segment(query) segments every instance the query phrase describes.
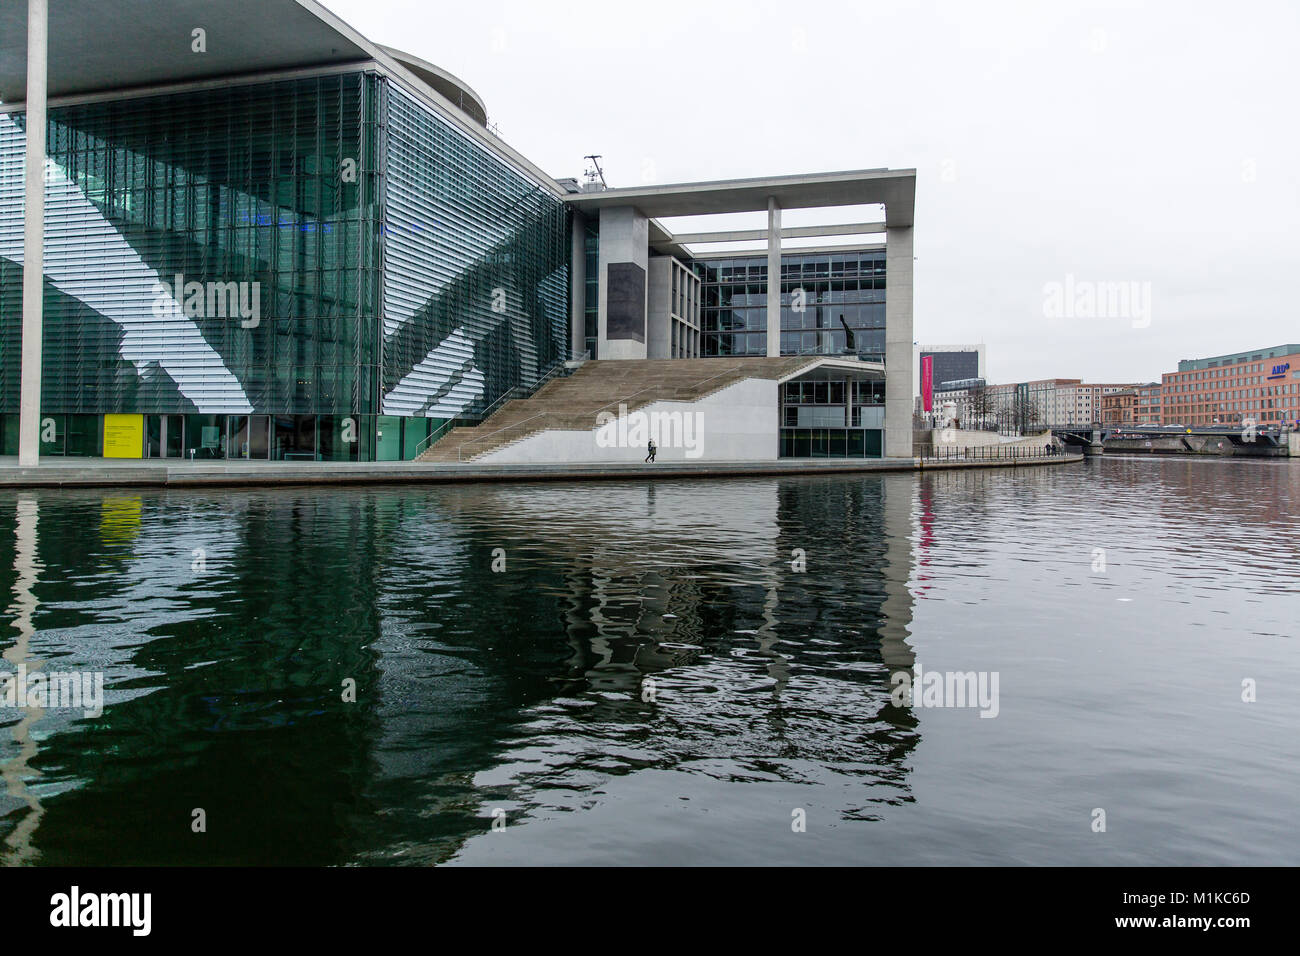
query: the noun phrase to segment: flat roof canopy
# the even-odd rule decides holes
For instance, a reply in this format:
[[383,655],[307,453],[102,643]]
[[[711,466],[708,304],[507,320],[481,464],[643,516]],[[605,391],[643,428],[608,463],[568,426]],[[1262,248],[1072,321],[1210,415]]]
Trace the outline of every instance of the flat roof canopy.
[[380,45],[383,50],[475,120],[482,125],[487,126],[487,116],[485,104],[476,92],[460,79],[438,66],[406,52],[388,46]]
[[885,371],[883,363],[861,360],[851,356],[844,357],[828,357],[814,365],[789,374],[778,380],[782,383],[793,381],[843,381],[847,378],[857,380],[878,380],[884,378]]
[[[207,80],[230,75],[369,60],[375,55],[370,43],[313,0],[53,0],[49,4],[49,97],[57,97],[155,85]],[[26,99],[27,0],[4,0],[0,5],[0,102],[15,103]],[[206,53],[196,53],[190,48],[195,27],[206,30]]]
[[607,190],[587,193],[572,193],[564,196],[565,201],[583,213],[597,214],[600,208],[616,206],[635,206],[647,217],[658,218],[759,211],[768,209],[768,198],[774,198],[782,209],[812,208],[876,204],[885,205],[887,226],[913,226],[915,198],[915,170],[870,169],[789,176],[767,177]]

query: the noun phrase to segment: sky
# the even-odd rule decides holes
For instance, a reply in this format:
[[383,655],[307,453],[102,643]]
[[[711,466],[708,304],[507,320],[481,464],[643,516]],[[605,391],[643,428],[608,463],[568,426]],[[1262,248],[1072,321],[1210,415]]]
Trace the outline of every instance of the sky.
[[[1098,382],[1152,381],[1179,361],[1300,341],[1295,285],[1300,274],[1300,3],[1084,3],[658,0],[654,3],[486,0],[473,4],[404,0],[322,0],[327,7],[371,40],[405,50],[453,72],[478,92],[502,138],[554,177],[581,177],[585,154],[599,153],[609,186],[624,186],[882,167],[917,170],[914,338],[923,344],[985,343],[991,382],[1063,377]],[[673,230],[766,226],[762,214],[665,222]],[[862,210],[786,211],[782,225],[863,221]]]

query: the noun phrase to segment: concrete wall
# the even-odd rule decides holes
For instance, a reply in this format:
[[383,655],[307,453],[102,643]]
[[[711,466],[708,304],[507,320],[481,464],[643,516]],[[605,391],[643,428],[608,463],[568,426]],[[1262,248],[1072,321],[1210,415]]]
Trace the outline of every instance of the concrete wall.
[[917,431],[917,441],[927,444],[934,450],[979,448],[984,447],[1013,447],[1043,449],[1052,442],[1052,434],[1048,432],[1005,441],[996,433],[980,430],[940,429]]
[[647,299],[647,316],[646,357],[650,359],[667,359],[671,357],[672,259],[666,256],[654,256],[649,259]]
[[884,456],[889,457],[912,457],[913,365],[913,229],[909,227],[895,227],[886,229],[886,366]]
[[1239,445],[1224,437],[1203,435],[1186,434],[1128,439],[1109,438],[1104,441],[1105,452],[1121,454],[1168,454],[1225,457],[1288,457],[1288,445],[1272,446],[1264,444]]
[[599,305],[599,346],[601,359],[644,359],[648,356],[645,335],[646,300],[645,289],[641,291],[640,314],[640,340],[629,336],[625,329],[615,328],[614,337],[610,337],[610,295],[609,268],[611,264],[634,264],[640,268],[648,284],[648,219],[632,206],[603,207],[600,212],[599,268],[600,272]]
[[983,430],[933,429],[922,433],[925,440],[937,448],[962,448],[996,446],[1041,448],[1051,443],[1052,437],[1050,431],[1006,441],[997,433]]
[[[475,462],[486,464],[555,462],[639,462],[646,456],[646,441],[636,424],[638,414],[645,428],[654,421],[653,412],[663,425],[664,416],[678,416],[674,436],[659,436],[658,461],[775,461],[778,456],[778,394],[775,380],[744,379],[696,402],[656,402],[630,413],[619,428],[617,421],[598,431],[595,420],[590,430],[553,430],[541,432],[487,454]],[[617,442],[615,447],[602,447],[601,440]]]

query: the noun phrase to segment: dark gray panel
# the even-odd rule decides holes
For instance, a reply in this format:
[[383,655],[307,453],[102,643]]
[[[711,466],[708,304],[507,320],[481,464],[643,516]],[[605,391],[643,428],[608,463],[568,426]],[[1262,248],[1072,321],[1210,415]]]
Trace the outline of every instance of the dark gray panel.
[[646,307],[645,303],[646,281],[645,270],[635,263],[609,263],[607,267],[608,296],[607,301],[607,339],[633,340],[640,343],[645,343],[646,321]]

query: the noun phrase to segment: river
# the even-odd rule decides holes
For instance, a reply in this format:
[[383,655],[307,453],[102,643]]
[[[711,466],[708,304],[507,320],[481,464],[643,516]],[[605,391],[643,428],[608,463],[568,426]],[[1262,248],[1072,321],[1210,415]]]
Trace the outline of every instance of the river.
[[3,670],[103,676],[103,714],[66,706],[0,707],[0,862],[24,864],[1297,864],[1300,856],[1295,818],[1300,710],[1300,557],[1292,508],[1300,491],[1300,462],[1108,457],[1079,464],[954,472],[740,479],[178,491],[0,491],[0,592],[4,593]]

